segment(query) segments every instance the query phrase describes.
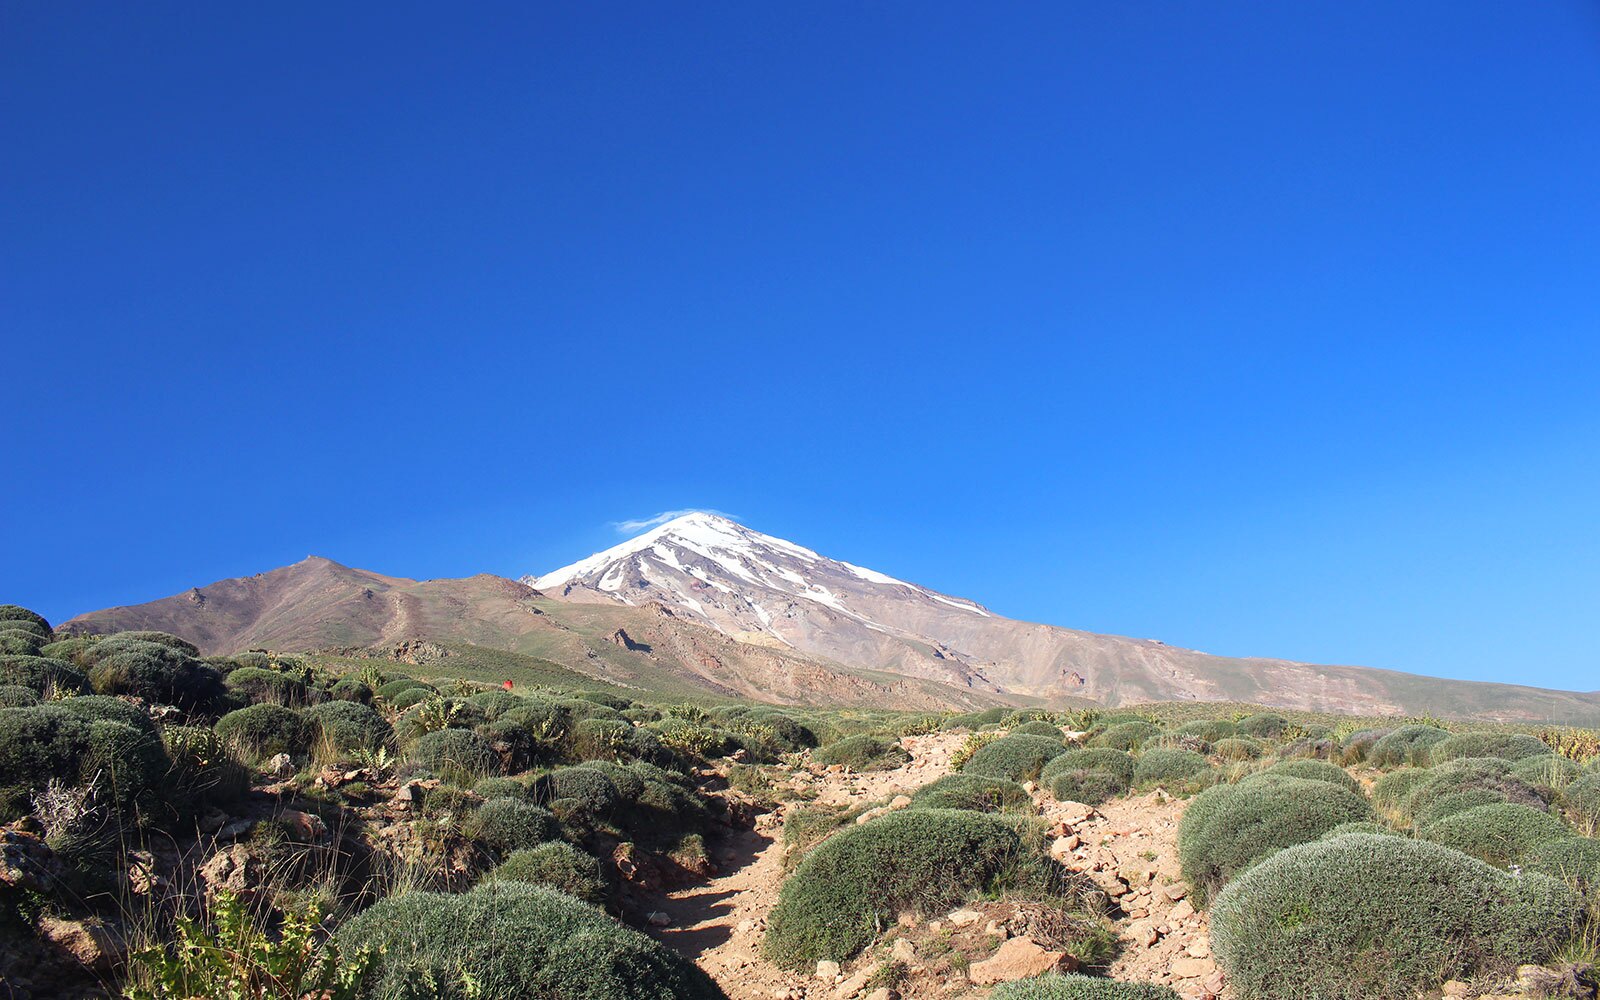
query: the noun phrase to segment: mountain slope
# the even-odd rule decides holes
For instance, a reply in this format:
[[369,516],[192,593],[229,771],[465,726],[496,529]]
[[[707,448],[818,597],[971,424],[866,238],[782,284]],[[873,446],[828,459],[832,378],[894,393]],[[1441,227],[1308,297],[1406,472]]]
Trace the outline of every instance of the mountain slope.
[[[113,608],[78,616],[63,625],[68,630],[99,632],[153,628],[186,637],[207,654],[226,654],[254,648],[301,652],[337,648],[391,648],[414,640],[511,652],[536,661],[545,675],[553,668],[570,672],[574,684],[588,679],[677,697],[704,694],[778,702],[926,708],[978,707],[1027,701],[991,692],[962,690],[932,681],[869,670],[851,669],[813,655],[743,643],[665,607],[587,606],[549,600],[525,584],[486,574],[461,579],[411,580],[354,569],[315,555],[292,565],[249,577],[224,580],[146,604]],[[440,663],[436,671],[448,676],[449,664]],[[491,660],[481,655],[461,660]]]
[[688,514],[575,564],[522,581],[566,602],[632,606],[660,603],[740,640],[981,691],[1055,699],[1074,695],[1113,705],[1158,700],[1246,701],[1286,707],[1370,714],[1435,714],[1583,722],[1600,721],[1600,696],[1422,677],[1361,667],[1316,665],[1272,659],[1220,657],[1144,639],[1104,635],[1004,618],[977,604],[837,560],[712,514]]

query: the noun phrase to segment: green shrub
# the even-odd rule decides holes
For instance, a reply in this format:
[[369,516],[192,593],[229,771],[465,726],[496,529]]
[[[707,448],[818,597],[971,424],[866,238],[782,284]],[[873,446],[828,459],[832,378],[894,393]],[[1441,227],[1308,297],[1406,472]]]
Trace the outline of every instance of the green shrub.
[[634,728],[631,723],[610,719],[589,718],[580,720],[574,724],[571,734],[571,746],[574,759],[615,761],[629,756],[628,752],[629,738]]
[[1349,834],[1366,834],[1390,836],[1403,836],[1395,831],[1376,822],[1357,821],[1341,824],[1327,831],[1320,839],[1324,840]]
[[1108,771],[1117,775],[1125,785],[1131,785],[1135,781],[1136,765],[1134,757],[1124,751],[1111,748],[1086,748],[1068,750],[1051,759],[1041,771],[1040,779],[1047,783],[1057,775],[1071,771],[1086,770]]
[[1097,805],[1127,791],[1129,786],[1121,780],[1120,775],[1109,771],[1091,770],[1076,770],[1057,773],[1049,782],[1050,793],[1059,801]]
[[512,777],[490,776],[481,779],[474,784],[473,791],[483,799],[508,798],[533,801],[532,787],[522,781]]
[[113,697],[94,695],[86,695],[61,700],[52,704],[86,722],[101,721],[113,721],[123,723],[150,734],[157,734],[156,724],[147,711],[137,706]]
[[1350,765],[1369,760],[1372,751],[1377,743],[1394,731],[1390,728],[1370,728],[1353,731],[1341,740],[1340,756],[1341,764]]
[[547,777],[550,799],[568,799],[577,801],[589,815],[602,816],[609,814],[621,799],[614,781],[605,773],[598,769],[586,766],[575,766],[555,770]]
[[162,633],[132,632],[112,635],[84,652],[89,665],[88,678],[94,692],[104,695],[132,695],[154,703],[178,706],[187,709],[204,709],[215,704],[225,693],[221,675],[216,669],[196,658],[191,645]]
[[347,676],[341,678],[333,684],[329,692],[331,697],[337,700],[348,701],[364,704],[370,704],[375,696],[373,689],[366,683],[358,678]]
[[1563,794],[1563,802],[1573,817],[1575,823],[1590,836],[1594,836],[1600,829],[1600,772],[1591,772],[1576,780],[1567,786]]
[[1203,740],[1207,743],[1213,743],[1221,739],[1238,735],[1238,726],[1229,720],[1194,720],[1176,727],[1172,732],[1181,736],[1193,736]]
[[90,722],[88,745],[78,767],[85,782],[93,782],[100,801],[112,803],[119,811],[149,818],[154,812],[171,765],[161,739],[151,731],[121,722],[101,719]]
[[38,655],[40,649],[45,644],[42,637],[33,632],[18,628],[0,628],[0,655],[23,655],[27,656]]
[[1160,735],[1161,731],[1160,727],[1143,720],[1118,723],[1110,726],[1090,739],[1087,744],[1092,747],[1109,748],[1126,751],[1138,749],[1148,740]]
[[32,796],[53,778],[75,785],[80,784],[79,763],[89,746],[89,723],[53,704],[40,706],[0,709],[0,820],[11,820],[30,812]]
[[302,711],[303,717],[315,727],[317,738],[325,742],[338,753],[349,753],[362,750],[374,750],[387,744],[393,736],[391,727],[376,710],[367,705],[352,701],[334,700],[312,706]]
[[814,760],[825,765],[841,765],[857,771],[883,770],[896,768],[909,762],[911,755],[896,741],[887,741],[865,734],[845,738],[815,750],[812,755]]
[[1533,849],[1523,862],[1525,870],[1546,874],[1564,883],[1579,895],[1591,921],[1600,920],[1600,840],[1584,837],[1571,837],[1546,842]]
[[1264,747],[1256,740],[1243,737],[1221,739],[1214,744],[1211,751],[1224,761],[1241,761],[1258,759],[1264,754]]
[[546,886],[593,905],[603,905],[608,895],[608,888],[599,860],[562,841],[549,841],[534,847],[516,850],[488,875],[491,880],[513,881]]
[[1324,761],[1311,759],[1299,759],[1275,763],[1264,771],[1245,780],[1257,779],[1265,775],[1275,775],[1323,781],[1343,786],[1354,792],[1360,793],[1360,784],[1341,767]]
[[469,730],[455,729],[444,729],[422,735],[410,750],[410,756],[419,765],[442,776],[463,775],[478,777],[499,772],[498,759],[491,745],[481,736]]
[[1058,741],[1062,740],[1062,731],[1060,727],[1045,721],[1035,720],[1022,723],[1014,727],[1009,731],[1013,734],[1038,735]]
[[819,960],[845,961],[867,946],[882,927],[892,924],[899,912],[939,913],[979,892],[1000,891],[1016,876],[1025,848],[1016,826],[999,818],[965,810],[910,809],[887,814],[873,821],[844,829],[811,851],[784,883],[763,944],[769,959],[788,969],[809,969]]
[[38,694],[31,688],[18,685],[0,685],[0,708],[28,707],[39,704]]
[[1577,903],[1571,892],[1551,878],[1535,875],[1515,878],[1446,847],[1402,838],[1356,834],[1290,847],[1237,877],[1217,898],[1211,912],[1211,944],[1238,997],[1249,1000],[1409,1000],[1449,979],[1507,972],[1521,962],[1540,962],[1570,933]]
[[1212,896],[1238,874],[1283,848],[1313,840],[1340,824],[1372,819],[1371,809],[1365,797],[1334,783],[1273,775],[1263,775],[1238,784],[1213,787],[1197,796],[1186,810],[1179,827],[1178,850],[1182,870],[1201,902]]
[[173,634],[154,630],[134,630],[116,633],[105,638],[104,642],[118,641],[137,642],[145,642],[163,646],[191,657],[199,657],[199,651],[196,645]]
[[377,689],[378,696],[391,701],[402,692],[414,689],[421,689],[437,695],[438,691],[434,686],[422,681],[404,677],[396,677],[380,685]]
[[1512,777],[1524,782],[1551,798],[1583,775],[1583,768],[1578,762],[1553,754],[1522,758],[1514,763],[1509,772]]
[[186,813],[198,805],[229,803],[236,800],[249,790],[250,777],[248,770],[235,759],[224,742],[210,729],[197,726],[166,727],[161,734],[171,766],[167,780],[173,791],[172,800],[179,813]]
[[1429,780],[1433,776],[1427,768],[1403,768],[1388,773],[1378,779],[1372,790],[1372,801],[1379,810],[1398,819],[1409,819],[1407,803],[1412,792],[1421,784]]
[[463,825],[464,834],[488,848],[498,856],[503,857],[514,851],[535,846],[558,836],[559,828],[554,815],[548,810],[520,799],[498,798],[487,801],[467,818]]
[[1289,721],[1283,716],[1276,713],[1263,712],[1245,716],[1236,723],[1239,734],[1260,739],[1277,739],[1290,725]]
[[40,634],[48,636],[52,634],[50,623],[41,615],[26,608],[13,604],[0,604],[0,621],[22,627],[33,626]]
[[1065,746],[1057,739],[1025,734],[1014,734],[1000,738],[978,749],[962,766],[961,772],[1020,782],[1038,778],[1044,766],[1050,761],[1066,752]]
[[980,812],[1033,813],[1033,800],[1019,783],[969,774],[948,774],[917,790],[912,796],[912,806],[919,808],[962,809]]
[[309,749],[314,735],[313,727],[296,711],[278,705],[262,704],[239,709],[224,715],[215,726],[216,735],[246,757],[261,759],[285,753],[295,757],[304,756]]
[[1460,793],[1479,792],[1479,804],[1485,802],[1481,794],[1486,792],[1501,800],[1540,809],[1545,808],[1545,803],[1538,790],[1510,775],[1511,763],[1501,758],[1457,758],[1425,771],[1426,776],[1418,781],[1399,809],[1400,816],[1417,824],[1433,818],[1431,813],[1445,798],[1460,803]]
[[307,689],[305,684],[297,678],[276,670],[250,667],[241,667],[229,673],[224,683],[228,689],[243,696],[253,703],[269,703],[284,706],[303,706],[307,700]]
[[336,940],[347,955],[367,951],[377,956],[359,994],[370,1000],[466,1000],[499,997],[527,1000],[719,1000],[723,995],[705,974],[671,950],[607,917],[603,912],[547,887],[498,879],[463,895],[416,892],[386,899],[342,926]]
[[396,711],[403,711],[429,700],[438,698],[439,694],[433,689],[423,686],[406,687],[387,700]]
[[1145,751],[1135,760],[1134,783],[1142,785],[1149,782],[1178,782],[1193,778],[1209,770],[1210,765],[1206,757],[1201,754],[1187,750],[1158,748]]
[[0,683],[26,687],[41,694],[48,686],[72,694],[87,693],[90,689],[87,676],[75,666],[63,660],[41,656],[0,654]]
[[1467,732],[1454,734],[1432,746],[1429,752],[1430,761],[1435,764],[1459,758],[1493,757],[1513,761],[1549,753],[1549,747],[1537,738],[1523,734],[1491,732]]
[[488,721],[495,721],[508,711],[521,705],[525,699],[508,691],[497,689],[493,689],[470,696],[469,701],[483,710]]
[[1426,766],[1430,763],[1430,751],[1432,747],[1449,738],[1451,734],[1447,730],[1429,725],[1407,725],[1393,730],[1375,742],[1366,756],[1366,761],[1375,767]]
[[1550,841],[1574,836],[1572,829],[1556,817],[1525,806],[1503,802],[1474,807],[1445,816],[1422,829],[1422,837],[1495,865],[1504,866],[1520,862],[1535,848]]
[[1166,987],[1147,984],[1123,982],[1074,974],[1066,975],[1051,973],[1044,976],[1001,984],[989,995],[991,1000],[1179,1000],[1178,994]]

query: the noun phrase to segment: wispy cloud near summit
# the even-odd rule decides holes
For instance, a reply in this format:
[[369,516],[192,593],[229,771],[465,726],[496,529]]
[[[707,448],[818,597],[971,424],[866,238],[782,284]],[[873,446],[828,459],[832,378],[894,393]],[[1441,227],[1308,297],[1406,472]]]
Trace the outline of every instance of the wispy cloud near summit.
[[706,513],[737,520],[735,515],[709,508],[686,508],[659,512],[646,518],[610,522],[611,527],[621,534],[634,534],[658,526],[676,518],[693,513]]

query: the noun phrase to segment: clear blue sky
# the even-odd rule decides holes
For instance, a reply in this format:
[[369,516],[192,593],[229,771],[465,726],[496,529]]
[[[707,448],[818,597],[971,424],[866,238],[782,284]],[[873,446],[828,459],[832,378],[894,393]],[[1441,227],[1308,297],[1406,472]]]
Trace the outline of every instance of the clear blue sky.
[[618,540],[608,523],[672,508],[708,506],[827,553],[984,602],[1005,614],[1207,649],[1600,689],[1600,6],[1588,0],[1075,4],[70,4],[15,0],[0,15],[0,321],[8,364],[0,596],[63,618],[317,555],[413,577],[545,571]]

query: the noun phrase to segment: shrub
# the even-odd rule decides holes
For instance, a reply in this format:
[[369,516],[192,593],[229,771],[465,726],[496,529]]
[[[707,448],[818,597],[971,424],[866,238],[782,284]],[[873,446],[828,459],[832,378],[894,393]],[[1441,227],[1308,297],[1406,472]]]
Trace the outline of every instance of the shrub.
[[286,753],[292,756],[304,756],[309,749],[313,736],[313,729],[300,714],[291,709],[276,705],[263,704],[250,706],[225,714],[215,725],[216,735],[247,757],[260,759]]
[[31,688],[18,685],[0,685],[0,708],[28,707],[39,704],[38,694]]
[[497,689],[493,689],[470,696],[469,701],[483,710],[488,721],[494,721],[508,711],[521,705],[525,699],[508,691]]
[[1589,836],[1593,836],[1600,828],[1600,772],[1591,772],[1568,785],[1563,794],[1563,802],[1572,815],[1575,823]]
[[1290,725],[1289,721],[1283,716],[1276,713],[1264,712],[1246,716],[1236,723],[1238,732],[1242,735],[1263,739],[1277,739]]
[[1573,831],[1558,818],[1525,806],[1504,802],[1478,806],[1450,814],[1426,826],[1421,832],[1423,838],[1452,848],[1492,864],[1504,866],[1520,862],[1535,848],[1550,841],[1573,836]]
[[1340,754],[1341,762],[1347,765],[1363,762],[1368,760],[1373,749],[1379,741],[1395,730],[1387,728],[1369,728],[1350,732],[1341,742]]
[[497,798],[486,802],[469,816],[463,825],[465,835],[487,847],[498,856],[504,857],[514,851],[535,846],[550,840],[558,835],[558,825],[554,816],[549,810],[519,799]]
[[1051,723],[1040,720],[1026,722],[1016,726],[1009,731],[1013,734],[1037,735],[1060,741],[1062,737],[1062,732],[1061,728]]
[[155,722],[145,710],[137,706],[113,697],[94,695],[84,695],[50,703],[86,722],[105,720],[124,723],[142,731],[154,734],[158,731]]
[[367,705],[351,701],[334,700],[303,709],[302,716],[315,727],[317,737],[327,743],[338,753],[349,753],[361,750],[374,750],[386,744],[393,737],[392,729],[376,710]]
[[402,692],[414,689],[421,689],[437,695],[438,691],[433,685],[410,678],[398,677],[381,684],[377,689],[377,694],[387,700],[392,700]]
[[1265,775],[1274,775],[1322,781],[1343,786],[1354,792],[1360,793],[1360,784],[1341,767],[1324,761],[1309,759],[1299,759],[1276,763],[1263,772],[1251,776],[1245,780],[1257,779]]
[[1430,759],[1434,764],[1459,758],[1494,757],[1512,761],[1547,754],[1550,748],[1537,738],[1521,734],[1488,732],[1467,732],[1454,734],[1432,746],[1429,752]]
[[84,655],[90,664],[88,678],[94,692],[104,695],[132,695],[155,703],[173,705],[188,709],[204,709],[216,703],[225,694],[221,674],[213,667],[197,659],[191,645],[163,633],[133,632],[114,635],[88,649]]
[[1464,800],[1454,797],[1463,793],[1478,792],[1477,803],[1483,805],[1485,792],[1497,799],[1540,809],[1545,807],[1544,801],[1536,789],[1510,775],[1511,762],[1498,758],[1459,758],[1437,766],[1425,772],[1402,804],[1399,812],[1402,818],[1419,823],[1433,818],[1432,811],[1444,800],[1449,798],[1458,803]]
[[349,701],[364,704],[370,704],[375,696],[373,689],[366,683],[358,678],[347,676],[341,678],[334,683],[329,692],[330,696],[337,700]]
[[865,734],[847,737],[813,751],[813,759],[825,765],[842,765],[856,771],[883,770],[896,768],[909,762],[911,756],[899,743],[884,740]]
[[1168,987],[1138,983],[1129,983],[1074,974],[1049,974],[1044,976],[1001,984],[989,995],[991,1000],[1179,1000],[1178,994]]
[[1051,759],[1043,769],[1040,776],[1042,781],[1048,782],[1058,774],[1070,771],[1085,770],[1108,771],[1118,775],[1125,785],[1131,785],[1135,779],[1136,769],[1135,759],[1124,751],[1111,748],[1087,748],[1068,750]]
[[174,726],[162,730],[162,737],[171,765],[167,781],[173,790],[172,801],[180,812],[186,812],[194,805],[233,802],[249,790],[250,774],[232,755],[225,744],[211,729],[195,726]]
[[230,672],[225,681],[226,687],[255,703],[269,703],[284,706],[297,706],[305,704],[307,697],[307,686],[300,680],[280,671],[250,667],[242,667]]
[[8,628],[0,627],[0,654],[11,655],[37,655],[44,642],[43,638],[34,632],[18,628]]
[[1526,870],[1546,874],[1564,883],[1575,891],[1583,902],[1591,920],[1600,920],[1600,841],[1590,838],[1573,837],[1549,841],[1533,849],[1525,859],[1524,866]]
[[85,784],[92,782],[101,800],[110,802],[120,811],[150,816],[158,802],[160,792],[171,766],[161,739],[151,731],[121,722],[101,719],[89,722],[88,745],[78,766]]
[[1095,770],[1077,770],[1058,773],[1049,782],[1051,794],[1059,801],[1069,801],[1097,805],[1127,791],[1129,787],[1117,773]]
[[546,886],[593,905],[603,905],[609,892],[599,860],[562,841],[550,841],[534,847],[515,850],[487,877],[492,880],[513,881]]
[[1202,903],[1238,874],[1283,848],[1315,839],[1341,823],[1372,819],[1371,809],[1365,797],[1333,783],[1289,777],[1263,775],[1239,784],[1214,787],[1197,796],[1184,814],[1179,827],[1178,850],[1181,868]]
[[1389,773],[1378,779],[1372,790],[1372,800],[1378,809],[1399,819],[1408,818],[1407,801],[1417,786],[1433,777],[1431,772],[1424,768],[1403,768]]
[[1237,735],[1239,729],[1232,721],[1218,720],[1194,720],[1178,726],[1172,732],[1181,736],[1194,736],[1208,743]]
[[89,723],[50,703],[34,707],[0,709],[0,820],[10,820],[30,812],[32,794],[54,778],[76,786],[80,781],[78,765],[89,744]]
[[1182,781],[1198,776],[1211,768],[1208,760],[1201,754],[1187,750],[1159,748],[1145,751],[1135,760],[1134,782],[1141,785],[1150,782],[1173,782]]
[[477,781],[472,790],[483,799],[508,798],[532,801],[532,790],[529,785],[515,778],[498,776],[489,776]]
[[102,641],[148,642],[166,647],[191,657],[198,657],[199,651],[196,645],[173,634],[154,630],[134,630],[112,634]]
[[476,997],[517,997],[526,1000],[720,1000],[722,993],[704,973],[666,947],[606,916],[603,912],[546,887],[498,879],[462,895],[415,892],[386,899],[342,926],[335,939],[347,955],[367,951],[376,957],[361,987],[360,997],[460,1000]]
[[1327,831],[1320,839],[1324,840],[1349,834],[1366,834],[1392,836],[1403,836],[1395,831],[1376,822],[1357,821],[1341,824]]
[[1147,721],[1140,720],[1124,722],[1113,725],[1094,736],[1088,742],[1088,746],[1116,749],[1126,751],[1137,749],[1143,745],[1145,741],[1160,735],[1161,728]]
[[1023,812],[1031,814],[1033,810],[1033,800],[1020,784],[1002,779],[989,778],[979,775],[955,773],[948,774],[917,790],[912,796],[912,805],[919,808],[962,809],[980,812]]
[[1446,847],[1397,837],[1349,835],[1288,848],[1239,876],[1219,895],[1211,912],[1211,943],[1233,987],[1244,1000],[1407,1000],[1448,980],[1508,971],[1520,962],[1538,962],[1571,930],[1576,902],[1571,892],[1552,879],[1534,874],[1517,879]]
[[404,711],[422,703],[440,697],[437,692],[427,687],[417,686],[403,689],[387,700],[396,711]]
[[47,636],[52,635],[52,629],[47,619],[33,611],[15,604],[0,604],[0,623],[14,624],[20,627],[26,627],[31,626],[38,630],[40,634]]
[[1023,734],[1014,734],[1000,738],[980,748],[966,761],[961,770],[965,773],[1020,782],[1038,778],[1045,764],[1067,751],[1059,739]]
[[90,689],[87,676],[75,666],[63,660],[48,657],[28,655],[0,655],[0,683],[22,686],[41,693],[49,686],[70,693],[87,693]]
[[556,770],[548,776],[549,793],[550,799],[570,799],[580,803],[584,811],[594,816],[603,816],[610,813],[619,800],[619,794],[616,785],[608,775],[597,769],[585,766],[575,766]]
[[469,730],[455,729],[442,729],[422,736],[411,749],[410,756],[420,765],[440,775],[468,775],[476,777],[498,772],[498,759],[491,746],[483,737]]
[[1430,751],[1433,746],[1449,738],[1451,734],[1444,729],[1427,725],[1406,725],[1392,731],[1375,742],[1366,757],[1367,762],[1375,767],[1418,766],[1427,766],[1430,761]]
[[627,756],[629,737],[634,727],[630,723],[619,720],[591,718],[578,721],[572,728],[571,741],[573,757],[578,760],[597,760],[614,761]]
[[811,851],[784,883],[763,944],[767,954],[778,965],[793,969],[809,968],[822,959],[845,961],[869,944],[880,928],[892,923],[900,911],[911,910],[925,914],[939,912],[977,893],[1002,889],[1017,872],[1024,846],[1015,826],[998,818],[964,810],[913,809],[890,813],[866,824],[845,828]]
[[1553,754],[1524,758],[1514,763],[1509,772],[1511,776],[1525,783],[1551,798],[1581,776],[1583,772],[1582,766],[1573,760]]
[[1235,737],[1217,741],[1212,748],[1214,754],[1225,761],[1240,761],[1257,759],[1264,753],[1264,747],[1257,740],[1241,737]]

